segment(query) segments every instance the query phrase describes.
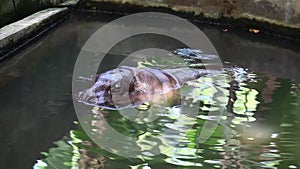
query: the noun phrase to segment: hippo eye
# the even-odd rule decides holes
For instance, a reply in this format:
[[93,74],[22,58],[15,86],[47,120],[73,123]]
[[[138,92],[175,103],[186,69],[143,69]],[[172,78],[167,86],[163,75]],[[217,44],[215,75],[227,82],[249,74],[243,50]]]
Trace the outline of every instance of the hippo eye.
[[102,84],[99,88],[100,90],[104,90],[105,88],[104,84],[103,86]]

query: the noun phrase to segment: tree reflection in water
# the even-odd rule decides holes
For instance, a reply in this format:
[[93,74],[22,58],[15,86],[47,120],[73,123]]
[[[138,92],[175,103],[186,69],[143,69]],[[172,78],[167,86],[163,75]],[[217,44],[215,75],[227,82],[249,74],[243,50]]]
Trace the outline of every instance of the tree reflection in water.
[[[149,123],[134,124],[116,112],[108,112],[97,108],[93,108],[93,118],[90,124],[95,127],[93,132],[101,135],[105,131],[100,116],[109,121],[112,127],[126,135],[138,137],[137,144],[144,150],[150,150],[155,148],[163,153],[155,157],[146,155],[138,159],[129,159],[109,153],[103,150],[91,140],[78,124],[78,129],[70,131],[70,135],[57,142],[57,147],[51,148],[42,160],[38,160],[34,167],[39,168],[122,168],[130,167],[135,168],[142,168],[147,166],[155,168],[171,168],[175,166],[182,168],[192,168],[196,166],[206,168],[281,168],[297,166],[299,154],[299,135],[296,130],[300,129],[299,122],[299,93],[297,85],[287,80],[274,78],[259,74],[250,73],[241,68],[233,68],[231,73],[228,69],[226,75],[227,84],[220,86],[213,86],[208,83],[212,81],[208,78],[200,78],[194,85],[193,93],[201,102],[199,114],[195,120],[179,113],[178,107],[170,107],[160,108],[159,119]],[[211,92],[226,92],[227,100],[227,108],[223,115],[222,120],[210,139],[203,143],[197,143],[197,137],[206,120],[209,120],[208,111],[215,108],[216,104]],[[172,132],[166,133],[161,131],[172,128]]]

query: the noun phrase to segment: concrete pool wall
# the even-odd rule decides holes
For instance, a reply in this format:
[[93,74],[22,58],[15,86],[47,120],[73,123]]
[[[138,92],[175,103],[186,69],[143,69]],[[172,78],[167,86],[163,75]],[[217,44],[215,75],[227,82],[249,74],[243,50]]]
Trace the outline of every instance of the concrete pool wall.
[[9,53],[12,53],[17,46],[21,46],[25,43],[28,43],[29,39],[39,33],[52,27],[52,25],[58,22],[61,18],[67,14],[68,10],[68,8],[50,8],[38,12],[31,15],[23,19],[3,27],[0,30],[0,61],[8,57]]
[[[26,0],[22,1],[16,0],[0,0],[0,18],[0,61],[7,58],[15,53],[16,49],[19,49],[35,39],[37,37],[51,28],[64,18],[69,11],[68,7],[72,7],[77,4],[79,0],[48,0],[44,1],[38,0]],[[25,15],[26,17],[20,20],[7,25],[1,28],[1,23],[8,22],[14,19],[14,15],[18,15],[21,11],[22,15]],[[56,8],[49,8],[41,10],[41,9],[37,12],[27,16],[27,12],[30,13],[35,10],[41,8],[45,8],[48,6],[54,6],[55,4]],[[24,6],[24,3],[28,5],[30,6]],[[22,13],[22,10],[27,11]],[[5,18],[7,14],[9,17]],[[20,9],[21,7],[26,9]]]
[[[0,59],[5,57],[1,56],[12,49],[7,49],[7,47],[12,48],[13,46],[17,47],[19,43],[33,34],[38,32],[47,25],[43,23],[54,22],[61,19],[66,10],[62,7],[76,5],[76,10],[101,11],[115,11],[124,14],[146,11],[162,11],[172,13],[172,12],[184,17],[193,19],[197,21],[207,20],[210,23],[223,24],[225,30],[230,29],[243,29],[253,33],[262,33],[284,38],[298,40],[300,39],[300,0],[188,0],[182,1],[176,0],[26,0],[22,1],[18,0],[0,0],[0,15],[1,19],[0,23],[9,22],[13,18],[5,16],[13,16],[13,14],[24,15],[38,9],[44,8],[48,6],[56,6],[59,13],[52,15],[50,9],[38,12],[24,19],[4,27],[0,29]],[[43,18],[39,21],[36,21],[40,18]],[[15,31],[11,32],[13,27]]]
[[65,0],[0,0],[0,27],[15,21],[23,18],[40,10],[46,9],[47,8],[52,7],[60,3]]
[[81,1],[90,6],[92,6],[97,3],[110,2],[118,4],[128,4],[140,6],[145,7],[162,7],[170,9],[177,12],[183,12],[192,13],[195,15],[202,15],[207,18],[219,19],[223,17],[227,18],[238,19],[253,19],[258,21],[265,22],[281,26],[293,28],[300,28],[300,0],[183,0],[185,1],[177,0],[178,1],[172,0],[85,0]]

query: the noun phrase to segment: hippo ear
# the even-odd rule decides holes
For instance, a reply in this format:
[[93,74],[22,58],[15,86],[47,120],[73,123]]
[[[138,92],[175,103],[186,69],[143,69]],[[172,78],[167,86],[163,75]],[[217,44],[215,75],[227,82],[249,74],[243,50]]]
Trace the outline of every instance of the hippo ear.
[[176,90],[180,88],[181,87],[179,82],[176,76],[173,75],[167,72],[163,72],[164,74],[165,75],[166,75],[170,83],[170,84],[174,90]]

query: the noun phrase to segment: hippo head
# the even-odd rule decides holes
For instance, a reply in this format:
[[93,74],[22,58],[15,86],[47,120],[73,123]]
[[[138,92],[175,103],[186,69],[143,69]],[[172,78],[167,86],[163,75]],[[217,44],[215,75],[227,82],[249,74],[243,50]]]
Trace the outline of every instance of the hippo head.
[[[122,68],[116,68],[100,74],[97,76],[95,84],[90,88],[83,91],[79,92],[77,99],[78,101],[88,105],[98,106],[103,107],[109,109],[114,109],[116,108],[114,102],[114,100],[118,101],[118,99],[116,99],[116,95],[122,96],[126,95],[126,91],[127,93],[129,89],[130,82],[134,75],[133,74],[131,70]],[[125,103],[123,104],[119,103],[117,104],[124,105]]]

